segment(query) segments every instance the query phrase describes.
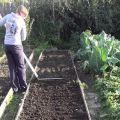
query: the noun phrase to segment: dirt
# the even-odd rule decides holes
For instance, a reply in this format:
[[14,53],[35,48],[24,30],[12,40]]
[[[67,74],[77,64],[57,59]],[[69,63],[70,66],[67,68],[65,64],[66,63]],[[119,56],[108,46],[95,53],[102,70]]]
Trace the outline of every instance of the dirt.
[[[68,51],[45,51],[41,60],[39,61],[38,66],[38,70],[39,78],[44,79],[41,81],[42,80],[33,79],[30,86],[29,91],[25,100],[25,101],[19,120],[88,120],[88,116],[85,107],[81,92],[79,86],[79,85],[76,81],[76,74],[74,69],[73,66],[70,55]],[[45,81],[44,78],[48,78]],[[55,79],[52,78],[57,78]]]
[[[86,84],[87,86],[87,91],[92,92],[94,91],[94,82],[91,74],[89,73],[85,73],[87,72],[83,71],[82,66],[82,62],[80,61],[74,61],[76,68],[79,78],[81,81],[82,82]],[[85,90],[86,90],[86,89],[85,88]]]
[[8,72],[9,74],[8,66],[6,64],[7,60],[6,62],[6,59],[4,59],[3,62],[0,63],[0,103],[3,101],[10,87],[10,84],[8,80],[8,74],[9,76]]

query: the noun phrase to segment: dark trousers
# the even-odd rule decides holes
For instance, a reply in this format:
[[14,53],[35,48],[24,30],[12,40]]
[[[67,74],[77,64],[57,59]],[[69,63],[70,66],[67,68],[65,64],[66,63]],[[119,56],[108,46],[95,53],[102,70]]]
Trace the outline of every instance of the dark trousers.
[[25,88],[27,87],[26,78],[26,74],[25,63],[23,53],[23,46],[21,45],[5,45],[5,50],[8,61],[8,63],[10,74],[10,79],[11,85],[14,91],[14,89],[20,89]]

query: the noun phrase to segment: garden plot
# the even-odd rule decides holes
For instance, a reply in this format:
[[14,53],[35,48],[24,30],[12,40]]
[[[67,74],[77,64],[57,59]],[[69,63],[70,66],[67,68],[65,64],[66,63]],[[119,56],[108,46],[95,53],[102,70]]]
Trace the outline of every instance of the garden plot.
[[85,106],[81,91],[78,83],[76,83],[76,75],[72,62],[70,55],[68,51],[44,51],[42,57],[39,61],[37,65],[37,71],[40,79],[42,80],[32,79],[32,80],[28,90],[26,93],[23,106],[21,106],[17,115],[16,119],[19,120],[89,120],[88,114]]
[[7,64],[7,61],[5,57],[1,62],[0,65],[0,105],[1,103],[4,99],[6,95],[10,88],[10,84],[8,78],[9,73],[8,75],[9,72]]

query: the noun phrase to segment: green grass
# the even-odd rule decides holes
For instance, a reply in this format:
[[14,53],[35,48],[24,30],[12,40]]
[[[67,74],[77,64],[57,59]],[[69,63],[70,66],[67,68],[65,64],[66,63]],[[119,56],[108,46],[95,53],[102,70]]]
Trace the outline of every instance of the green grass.
[[40,53],[45,49],[49,47],[48,43],[46,41],[45,43],[41,43],[37,48],[35,48],[34,52],[35,50],[35,56],[39,57]]
[[18,108],[19,108],[19,103],[21,102],[21,98],[24,96],[21,94],[18,94],[14,95],[11,101],[7,107],[5,111],[4,115],[1,120],[14,120],[16,116]]

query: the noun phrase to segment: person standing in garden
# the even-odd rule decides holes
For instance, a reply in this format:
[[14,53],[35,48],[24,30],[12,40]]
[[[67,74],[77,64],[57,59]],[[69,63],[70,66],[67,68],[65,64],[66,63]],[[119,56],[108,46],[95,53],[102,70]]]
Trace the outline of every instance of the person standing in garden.
[[26,39],[26,27],[24,19],[27,17],[28,13],[28,11],[26,7],[22,5],[21,5],[17,8],[16,13],[13,13],[13,12],[7,15],[2,18],[2,16],[0,16],[0,26],[5,26],[6,30],[4,42],[5,48],[5,52],[7,57],[8,63],[10,74],[10,80],[11,86],[13,89],[14,93],[18,92],[19,91],[26,91],[27,87],[26,78],[26,72],[24,60],[24,54],[22,42],[23,41]]

